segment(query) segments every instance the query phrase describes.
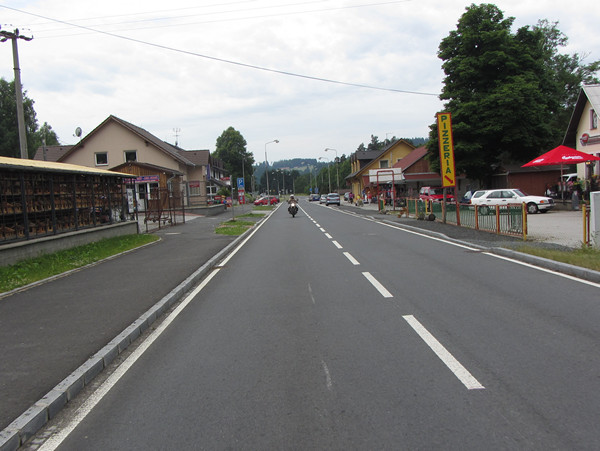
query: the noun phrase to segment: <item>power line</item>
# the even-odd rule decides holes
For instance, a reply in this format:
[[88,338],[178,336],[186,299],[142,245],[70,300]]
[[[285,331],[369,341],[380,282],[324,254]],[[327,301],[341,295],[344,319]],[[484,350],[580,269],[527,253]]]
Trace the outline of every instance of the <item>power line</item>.
[[[409,94],[432,96],[439,96],[439,93],[431,93],[380,87],[363,84],[347,82],[301,74],[235,61],[194,52],[176,48],[129,37],[61,20],[52,18],[6,6],[1,4],[0,7],[47,20],[77,28],[136,43],[174,52],[197,57],[246,68],[299,78],[340,85],[391,92]],[[386,3],[398,3],[398,1],[394,1]],[[402,2],[408,0],[401,0]]]
[[[389,5],[393,4],[409,2],[413,0],[392,0],[378,3],[364,4],[299,11],[269,14],[232,18],[198,21],[160,25],[155,25],[144,27],[123,28],[115,31],[136,31],[150,29],[191,26],[227,22],[242,21],[269,18],[334,11],[340,10]],[[267,9],[271,9],[327,2],[332,0],[314,0],[296,3],[271,6],[265,6],[254,8],[193,14],[189,14],[181,16],[171,16],[143,19],[113,23],[99,24],[105,26],[110,26],[132,24],[147,22],[167,21],[198,16],[206,16],[227,14],[253,11]],[[68,22],[55,20],[39,16],[45,18],[44,19],[69,25],[69,28],[61,28],[47,31],[57,31],[66,30],[73,27],[84,27]],[[49,36],[45,38],[67,37],[81,35],[85,33],[74,34],[69,34]],[[149,14],[153,12],[142,12],[144,13],[130,14],[126,15],[106,16],[104,18]],[[27,14],[36,15],[24,11],[19,11]],[[95,20],[95,18],[89,18],[84,20]],[[10,9],[15,9],[1,5],[0,6]],[[246,2],[233,2],[235,3],[244,3]],[[96,19],[101,19],[104,17],[99,17]],[[189,7],[193,9],[198,7]]]

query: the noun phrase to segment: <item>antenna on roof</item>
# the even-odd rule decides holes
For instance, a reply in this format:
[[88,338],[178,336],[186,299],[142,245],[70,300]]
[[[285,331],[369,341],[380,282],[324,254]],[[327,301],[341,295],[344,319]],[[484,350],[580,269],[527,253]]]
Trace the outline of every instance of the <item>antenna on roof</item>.
[[179,128],[173,128],[173,130],[175,134],[175,146],[178,146],[178,140],[179,134],[181,131],[181,129]]

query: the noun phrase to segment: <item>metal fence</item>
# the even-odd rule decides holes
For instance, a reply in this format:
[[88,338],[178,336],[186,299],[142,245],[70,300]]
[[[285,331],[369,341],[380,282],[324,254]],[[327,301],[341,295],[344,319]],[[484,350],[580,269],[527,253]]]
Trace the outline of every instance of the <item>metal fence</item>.
[[159,227],[167,225],[176,225],[179,220],[185,223],[185,217],[184,196],[182,190],[171,190],[167,188],[155,188],[150,191],[150,195],[146,202],[146,209],[144,213],[144,222],[146,226],[146,231],[148,231],[149,222],[156,223]]
[[[527,232],[527,213],[525,208],[520,204],[481,208],[473,205],[468,204],[446,203],[445,217],[447,223],[479,230],[487,231],[503,235],[516,236],[521,236],[526,240]],[[405,203],[409,214],[424,219],[443,221],[444,214],[442,202],[425,201],[420,199],[406,199]]]

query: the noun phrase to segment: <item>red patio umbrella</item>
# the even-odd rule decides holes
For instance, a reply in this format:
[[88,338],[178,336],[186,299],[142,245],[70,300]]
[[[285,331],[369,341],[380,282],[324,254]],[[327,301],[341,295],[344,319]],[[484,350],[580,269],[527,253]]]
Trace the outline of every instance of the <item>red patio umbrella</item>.
[[574,164],[583,162],[600,160],[600,158],[593,155],[578,151],[563,145],[561,145],[543,154],[531,161],[521,166],[524,167],[530,167],[552,165]]
[[561,191],[564,199],[563,172],[563,164],[575,164],[590,161],[600,160],[600,158],[563,145],[561,145],[543,154],[531,161],[521,166],[524,167],[530,167],[552,165],[561,165],[561,177],[560,181],[561,185]]

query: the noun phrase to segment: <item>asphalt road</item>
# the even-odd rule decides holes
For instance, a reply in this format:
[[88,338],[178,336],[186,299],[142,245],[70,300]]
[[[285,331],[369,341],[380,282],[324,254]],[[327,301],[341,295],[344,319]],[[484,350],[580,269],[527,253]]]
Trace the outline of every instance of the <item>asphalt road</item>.
[[[57,433],[48,443],[64,449],[597,449],[600,445],[597,420],[600,415],[600,356],[597,352],[600,324],[599,286],[530,267],[466,246],[378,222],[307,202],[294,220],[281,207],[195,291],[152,337],[153,343],[139,348],[127,371],[106,381],[101,392],[91,397],[89,414],[85,404],[77,414],[49,428]],[[69,423],[74,428],[70,434],[59,435]]]

